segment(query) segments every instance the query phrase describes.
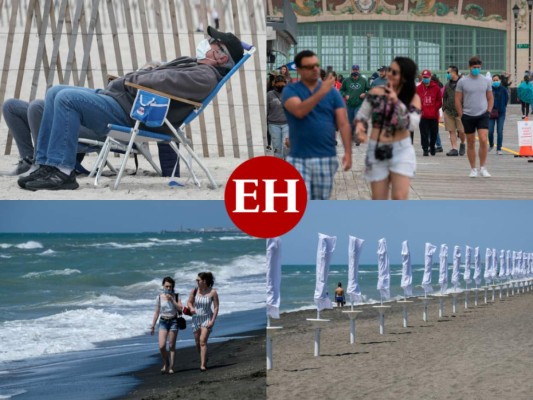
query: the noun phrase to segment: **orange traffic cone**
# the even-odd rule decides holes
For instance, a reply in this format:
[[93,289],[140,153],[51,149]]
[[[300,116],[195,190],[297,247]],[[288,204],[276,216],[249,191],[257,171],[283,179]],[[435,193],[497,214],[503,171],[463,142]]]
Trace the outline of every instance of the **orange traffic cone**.
[[[533,156],[533,147],[531,146],[520,146],[519,151],[519,157],[529,157]],[[529,120],[527,115],[524,119],[524,122],[528,122]]]

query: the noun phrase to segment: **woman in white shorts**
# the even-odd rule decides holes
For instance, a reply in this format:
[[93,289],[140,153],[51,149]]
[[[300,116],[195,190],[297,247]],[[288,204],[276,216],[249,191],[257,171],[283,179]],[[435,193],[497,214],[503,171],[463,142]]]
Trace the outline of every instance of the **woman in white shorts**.
[[421,102],[415,88],[415,79],[417,67],[413,60],[405,57],[396,57],[387,71],[388,85],[375,87],[367,94],[363,103],[355,118],[356,134],[362,143],[367,141],[367,133],[370,129],[370,134],[365,163],[365,179],[371,183],[372,199],[377,200],[385,200],[391,198],[395,200],[404,200],[408,198],[410,183],[410,179],[415,176],[416,164],[415,152],[411,142],[410,131],[419,126]]

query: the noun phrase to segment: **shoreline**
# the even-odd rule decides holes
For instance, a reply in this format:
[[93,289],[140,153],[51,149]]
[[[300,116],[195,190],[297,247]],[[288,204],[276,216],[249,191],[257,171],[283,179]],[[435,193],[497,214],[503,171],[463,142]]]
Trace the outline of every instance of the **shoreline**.
[[[331,321],[321,330],[320,357],[313,356],[315,331],[306,318],[316,318],[316,309],[281,314],[281,318],[271,325],[284,327],[273,336],[273,369],[267,372],[267,398],[291,398],[289,397],[332,399],[346,398],[357,392],[356,398],[374,399],[423,398],[439,399],[498,398],[528,399],[530,395],[529,390],[520,381],[530,373],[528,366],[532,357],[530,331],[533,327],[531,312],[533,305],[533,293],[528,292],[506,297],[505,290],[501,301],[497,289],[494,303],[484,303],[484,292],[479,291],[478,306],[474,306],[474,294],[469,292],[469,308],[464,309],[464,292],[458,296],[456,314],[452,314],[452,296],[446,298],[443,318],[438,317],[439,298],[434,298],[429,302],[427,323],[422,321],[423,303],[417,299],[409,307],[409,322],[407,328],[403,328],[401,303],[387,303],[392,307],[385,312],[385,333],[379,334],[379,313],[371,304],[353,308],[362,311],[356,319],[356,344],[350,344],[350,331],[349,318],[337,309],[321,311],[320,317]],[[489,289],[489,301],[493,295]]]
[[265,329],[259,329],[238,334],[247,337],[212,343],[208,343],[209,355],[208,371],[202,373],[199,369],[199,356],[195,347],[187,347],[176,350],[176,366],[174,375],[162,374],[159,369],[161,363],[159,354],[153,356],[153,364],[141,370],[123,375],[139,380],[138,385],[126,394],[114,399],[119,400],[124,399],[133,400],[163,400],[179,398],[211,399],[266,399]]

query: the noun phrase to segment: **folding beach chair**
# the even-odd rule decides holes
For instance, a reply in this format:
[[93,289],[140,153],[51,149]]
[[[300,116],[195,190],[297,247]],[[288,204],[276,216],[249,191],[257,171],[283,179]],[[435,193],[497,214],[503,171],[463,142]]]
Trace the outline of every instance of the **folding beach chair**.
[[[251,56],[257,50],[254,46],[241,42],[244,49],[244,56],[222,79],[208,97],[200,103],[177,97],[135,84],[129,82],[125,84],[138,89],[136,98],[130,116],[137,121],[133,127],[109,124],[110,131],[95,164],[90,176],[95,176],[95,185],[97,185],[104,166],[106,165],[109,152],[118,149],[124,152],[124,157],[115,181],[114,189],[118,188],[132,149],[145,157],[160,175],[161,171],[151,158],[148,151],[147,142],[163,142],[169,144],[186,166],[195,185],[200,186],[199,181],[192,169],[192,160],[196,162],[208,177],[209,187],[215,189],[217,185],[208,169],[195,153],[185,135],[184,128],[202,113],[223,86],[233,75]],[[177,129],[166,117],[171,100],[192,104],[194,108]],[[170,129],[171,134],[153,132],[148,130],[138,129],[141,123],[148,127],[160,127],[164,125]],[[182,153],[181,149],[185,150],[186,154]]]

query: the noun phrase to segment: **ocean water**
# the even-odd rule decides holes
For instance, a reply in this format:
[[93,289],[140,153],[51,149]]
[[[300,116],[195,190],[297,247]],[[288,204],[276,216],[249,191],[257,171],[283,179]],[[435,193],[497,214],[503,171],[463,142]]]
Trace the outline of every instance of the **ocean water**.
[[[288,312],[316,308],[313,300],[316,278],[316,265],[282,265],[281,299],[280,310],[284,312]],[[381,302],[380,294],[377,289],[378,269],[377,265],[359,265],[359,284],[363,298],[363,303],[369,304]],[[338,283],[341,282],[344,289],[348,287],[348,265],[331,265],[328,280],[328,294],[334,304],[334,293]],[[390,264],[391,273],[390,286],[390,301],[395,301],[404,298],[404,290],[400,287],[402,268],[401,264]],[[424,296],[424,291],[421,286],[424,269],[422,264],[412,264],[413,273],[412,288],[413,296]],[[439,264],[434,264],[432,268],[432,285],[434,293],[440,292],[439,277]],[[451,281],[452,266],[450,263],[448,273],[448,287],[446,291],[450,292],[454,290]],[[464,269],[463,264],[460,268],[460,282],[457,290],[465,289],[465,283],[462,278]],[[472,281],[467,288],[476,287]],[[482,280],[481,284],[486,283]]]
[[[83,385],[75,384],[76,398],[112,398],[131,388],[134,382],[119,381],[119,374],[144,367],[157,353],[157,339],[148,334],[163,276],[172,276],[176,281],[176,291],[183,294],[183,302],[194,287],[197,272],[212,271],[220,300],[220,314],[211,339],[239,336],[242,332],[265,327],[265,242],[240,233],[216,232],[181,232],[176,233],[108,234],[0,234],[0,398],[69,398],[65,387],[77,368],[82,369],[88,390],[87,397],[83,397]],[[192,332],[188,329],[179,333],[178,347],[193,345]],[[63,382],[59,391],[48,384],[55,379]],[[95,382],[101,392],[94,394]],[[124,363],[127,354],[129,361]]]

